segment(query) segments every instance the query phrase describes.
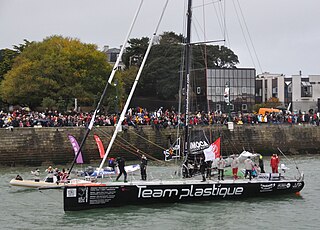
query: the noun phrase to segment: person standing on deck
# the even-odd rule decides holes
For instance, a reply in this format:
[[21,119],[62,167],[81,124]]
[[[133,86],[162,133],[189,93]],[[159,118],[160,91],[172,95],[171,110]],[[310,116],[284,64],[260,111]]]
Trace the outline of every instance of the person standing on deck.
[[142,155],[141,160],[140,166],[141,174],[141,180],[146,180],[147,178],[146,167],[147,169],[147,161],[148,161],[145,155]]
[[225,161],[221,155],[217,163],[218,173],[218,180],[224,180],[224,173]]
[[279,157],[278,158],[277,154],[273,154],[272,158],[271,156],[270,164],[272,171],[272,173],[278,173]]
[[125,170],[125,162],[124,158],[120,157],[119,156],[116,160],[116,161],[118,165],[119,170],[119,174],[116,179],[117,182],[118,180],[121,176],[123,173],[124,175],[124,182],[127,182],[127,172]]
[[237,173],[238,175],[239,160],[234,154],[232,157],[231,168],[232,168],[232,172],[234,180],[236,180],[238,178]]
[[211,178],[212,166],[213,161],[209,160],[211,161],[207,161],[206,163],[207,165],[207,169],[206,172],[207,170],[206,179],[207,177],[210,181]]
[[248,158],[244,161],[245,169],[246,170],[245,173],[245,179],[247,176],[249,172],[249,178],[250,182],[252,178],[252,173],[254,165],[253,161],[251,159],[249,155]]
[[261,155],[259,155],[259,163],[260,171],[261,173],[265,173],[264,167],[263,156]]
[[205,173],[207,165],[203,157],[201,157],[200,160],[200,170],[202,177],[202,182],[205,182],[206,180]]

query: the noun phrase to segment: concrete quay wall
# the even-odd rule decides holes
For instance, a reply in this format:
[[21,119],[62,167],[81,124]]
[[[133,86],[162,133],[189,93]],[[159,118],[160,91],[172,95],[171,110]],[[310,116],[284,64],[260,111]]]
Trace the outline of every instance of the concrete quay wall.
[[[264,155],[270,155],[273,153],[278,153],[278,147],[286,154],[320,154],[320,127],[307,125],[274,125],[262,124],[260,125],[236,125],[234,130],[230,131],[224,126],[219,126],[193,127],[194,130],[203,130],[211,143],[221,135],[221,150],[223,155],[235,153],[239,153],[244,149],[261,153]],[[35,166],[53,164],[70,164],[74,157],[74,152],[68,138],[68,134],[75,136],[79,143],[79,145],[85,133],[85,127],[71,127],[49,128],[41,127],[43,128],[28,128],[0,129],[0,165],[6,165],[10,166],[21,165],[26,165]],[[163,159],[163,150],[169,146],[171,141],[176,140],[177,130],[168,128],[157,130],[149,126],[142,126],[137,129],[131,128],[119,133],[109,155],[113,157],[119,156],[123,156],[128,160],[138,160],[141,153],[145,152],[159,159]],[[94,134],[99,135],[106,149],[115,127],[95,127],[90,133],[82,151],[85,163],[99,162],[100,160],[98,149],[93,137]]]

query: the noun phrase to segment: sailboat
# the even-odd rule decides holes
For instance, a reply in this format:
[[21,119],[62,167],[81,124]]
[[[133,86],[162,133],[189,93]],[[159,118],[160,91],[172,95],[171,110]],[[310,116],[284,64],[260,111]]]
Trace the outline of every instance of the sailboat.
[[[126,205],[142,205],[160,203],[197,202],[207,200],[239,199],[247,197],[254,197],[258,196],[262,197],[275,195],[292,194],[297,193],[303,189],[304,185],[304,174],[300,172],[297,178],[286,178],[280,175],[268,174],[264,176],[250,181],[246,179],[207,180],[203,182],[198,178],[194,177],[190,178],[151,180],[144,181],[136,180],[125,182],[118,181],[103,183],[94,183],[71,185],[64,187],[63,197],[64,207],[64,211],[74,211],[99,208],[116,207]],[[188,125],[189,115],[189,100],[188,96],[189,90],[190,49],[190,36],[192,8],[192,0],[188,0],[187,15],[188,17],[187,21],[186,58],[185,72],[186,84],[185,141],[184,153],[186,160],[190,150],[189,129]]]

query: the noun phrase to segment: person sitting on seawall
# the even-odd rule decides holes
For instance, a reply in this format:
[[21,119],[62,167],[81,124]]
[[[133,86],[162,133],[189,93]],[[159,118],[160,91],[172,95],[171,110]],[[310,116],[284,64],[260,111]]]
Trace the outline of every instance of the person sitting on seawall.
[[270,161],[270,165],[272,170],[272,173],[278,173],[279,157],[278,158],[277,154],[273,154]]
[[116,160],[116,161],[118,165],[119,171],[120,171],[118,177],[117,175],[116,181],[118,181],[118,179],[122,176],[120,175],[124,174],[124,182],[127,182],[127,172],[125,170],[125,162],[124,158],[120,157],[119,156]]
[[54,176],[54,172],[52,166],[49,166],[48,169],[44,170],[47,172],[47,176],[45,180],[45,182],[53,183],[54,182],[53,178]]
[[142,155],[141,160],[140,166],[141,174],[141,180],[146,180],[147,178],[146,167],[147,169],[147,161],[148,161],[145,155]]
[[40,172],[39,168],[35,168],[37,169],[35,171],[31,171],[31,174],[35,176],[34,177],[35,182],[40,182]]

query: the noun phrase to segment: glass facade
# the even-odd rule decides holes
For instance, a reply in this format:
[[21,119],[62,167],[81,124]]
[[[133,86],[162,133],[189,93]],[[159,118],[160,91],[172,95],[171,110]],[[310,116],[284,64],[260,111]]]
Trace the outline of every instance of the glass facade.
[[226,83],[228,83],[230,90],[230,94],[229,98],[232,105],[233,112],[251,112],[252,108],[255,103],[255,83],[256,73],[255,69],[244,69],[207,69],[207,99],[210,112],[211,111],[220,110],[224,113],[228,111],[227,105],[225,101],[223,96],[225,88]]

